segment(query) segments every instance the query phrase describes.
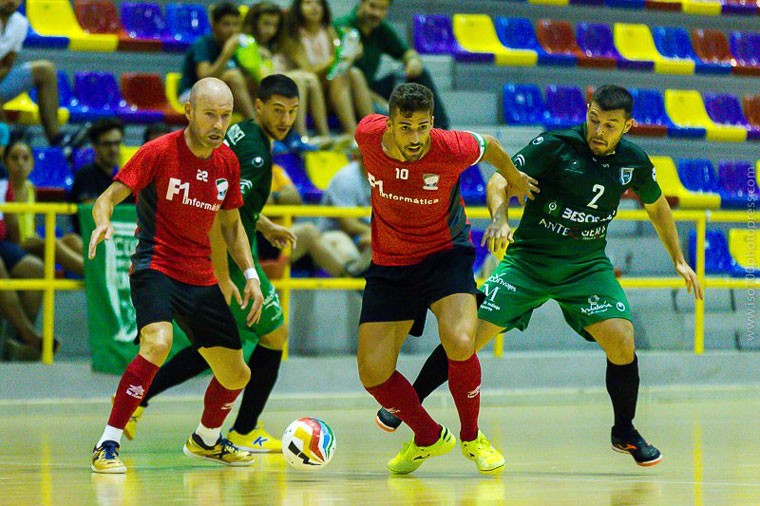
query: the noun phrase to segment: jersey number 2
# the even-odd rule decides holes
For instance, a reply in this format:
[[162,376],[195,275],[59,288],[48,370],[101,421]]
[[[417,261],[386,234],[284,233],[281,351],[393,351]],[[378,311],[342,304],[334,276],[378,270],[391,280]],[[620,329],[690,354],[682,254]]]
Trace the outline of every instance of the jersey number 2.
[[595,184],[592,189],[595,194],[591,201],[586,205],[592,209],[596,209],[599,207],[596,203],[603,194],[605,190],[604,186],[599,184]]

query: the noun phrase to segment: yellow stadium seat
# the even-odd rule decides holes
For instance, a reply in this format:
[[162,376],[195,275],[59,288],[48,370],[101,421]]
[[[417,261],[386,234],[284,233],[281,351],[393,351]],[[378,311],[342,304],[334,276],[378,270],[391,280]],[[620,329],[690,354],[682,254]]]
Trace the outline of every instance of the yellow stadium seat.
[[719,209],[720,205],[720,196],[712,193],[702,193],[692,192],[683,185],[678,175],[677,169],[672,158],[661,156],[652,156],[650,158],[656,170],[657,181],[663,193],[667,197],[673,197],[678,199],[679,207],[683,209]]
[[699,127],[707,129],[707,140],[729,142],[744,142],[747,137],[747,130],[741,127],[720,125],[715,124],[708,116],[701,96],[697,90],[673,90],[669,89],[665,91],[664,97],[666,112],[670,118],[677,126],[690,127]]
[[[37,104],[33,102],[27,92],[23,92],[2,106],[5,111],[14,111],[18,113],[17,121],[23,124],[30,125],[35,125],[40,123],[39,108]],[[65,108],[59,107],[58,112],[58,124],[66,124],[69,119],[69,110]]]
[[453,19],[453,31],[456,39],[464,49],[473,53],[494,53],[496,65],[525,66],[536,66],[538,59],[537,53],[531,50],[511,49],[504,47],[499,40],[492,19],[486,14],[454,14]]
[[134,155],[138,150],[140,146],[127,146],[122,144],[120,149],[121,161],[121,167],[123,167]]
[[661,55],[656,48],[652,34],[648,26],[643,24],[614,23],[614,43],[620,54],[628,60],[641,61],[654,61],[654,71],[658,73],[691,75],[695,73],[695,64],[694,60],[668,58]]
[[180,113],[184,113],[184,106],[178,100],[179,83],[181,79],[181,74],[178,72],[171,72],[166,74],[165,83],[165,93],[169,104],[173,110]]
[[735,229],[733,228],[729,230],[729,252],[739,265],[745,268],[752,268],[756,269],[760,268],[760,244],[757,242],[760,241],[760,234],[757,230],[743,229]]
[[69,38],[69,49],[76,51],[86,51],[109,52],[116,51],[118,44],[118,36],[111,34],[92,34],[84,32],[77,20],[69,0],[26,0],[26,13],[31,26],[42,36],[64,36]]
[[717,16],[722,14],[722,5],[720,1],[710,0],[682,0],[682,11],[687,14],[696,15],[704,15]]
[[333,151],[312,151],[304,153],[304,158],[305,168],[308,176],[316,188],[323,190],[327,188],[335,173],[347,165],[349,161],[347,157],[343,152]]

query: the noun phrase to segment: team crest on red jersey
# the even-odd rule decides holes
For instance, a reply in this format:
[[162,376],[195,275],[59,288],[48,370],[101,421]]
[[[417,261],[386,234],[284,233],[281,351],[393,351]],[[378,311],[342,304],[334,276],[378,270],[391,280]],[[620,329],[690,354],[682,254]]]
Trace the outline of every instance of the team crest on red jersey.
[[423,183],[424,181],[423,190],[438,190],[438,185],[440,176],[436,174],[423,174]]
[[216,180],[217,194],[217,199],[221,201],[225,199],[229,184],[226,178],[221,178]]

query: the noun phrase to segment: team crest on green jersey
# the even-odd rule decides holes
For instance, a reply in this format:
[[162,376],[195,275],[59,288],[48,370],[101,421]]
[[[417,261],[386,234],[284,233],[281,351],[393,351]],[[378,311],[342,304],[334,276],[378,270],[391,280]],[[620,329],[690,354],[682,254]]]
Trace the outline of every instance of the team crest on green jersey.
[[620,180],[622,185],[626,185],[630,183],[632,179],[634,168],[628,167],[621,167],[620,172]]
[[560,215],[561,210],[560,206],[557,201],[550,201],[545,204],[544,208],[544,212],[550,215],[556,217]]

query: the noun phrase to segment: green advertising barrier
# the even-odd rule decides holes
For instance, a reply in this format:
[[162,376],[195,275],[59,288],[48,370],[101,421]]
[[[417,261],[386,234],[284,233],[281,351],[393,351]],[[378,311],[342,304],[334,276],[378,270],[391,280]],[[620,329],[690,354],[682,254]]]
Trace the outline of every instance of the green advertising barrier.
[[[134,205],[120,205],[115,207],[112,217],[114,232],[111,240],[102,242],[98,247],[97,256],[90,261],[85,253],[85,286],[87,305],[89,340],[93,370],[120,375],[137,354],[139,348],[133,343],[137,333],[135,313],[131,300],[129,277],[130,258],[138,242],[134,235],[136,226],[136,214]],[[92,205],[79,205],[79,219],[86,253],[92,231],[95,227],[92,215]],[[175,323],[172,349],[169,357],[190,344],[185,334]],[[254,346],[245,341],[244,352],[248,357]]]

